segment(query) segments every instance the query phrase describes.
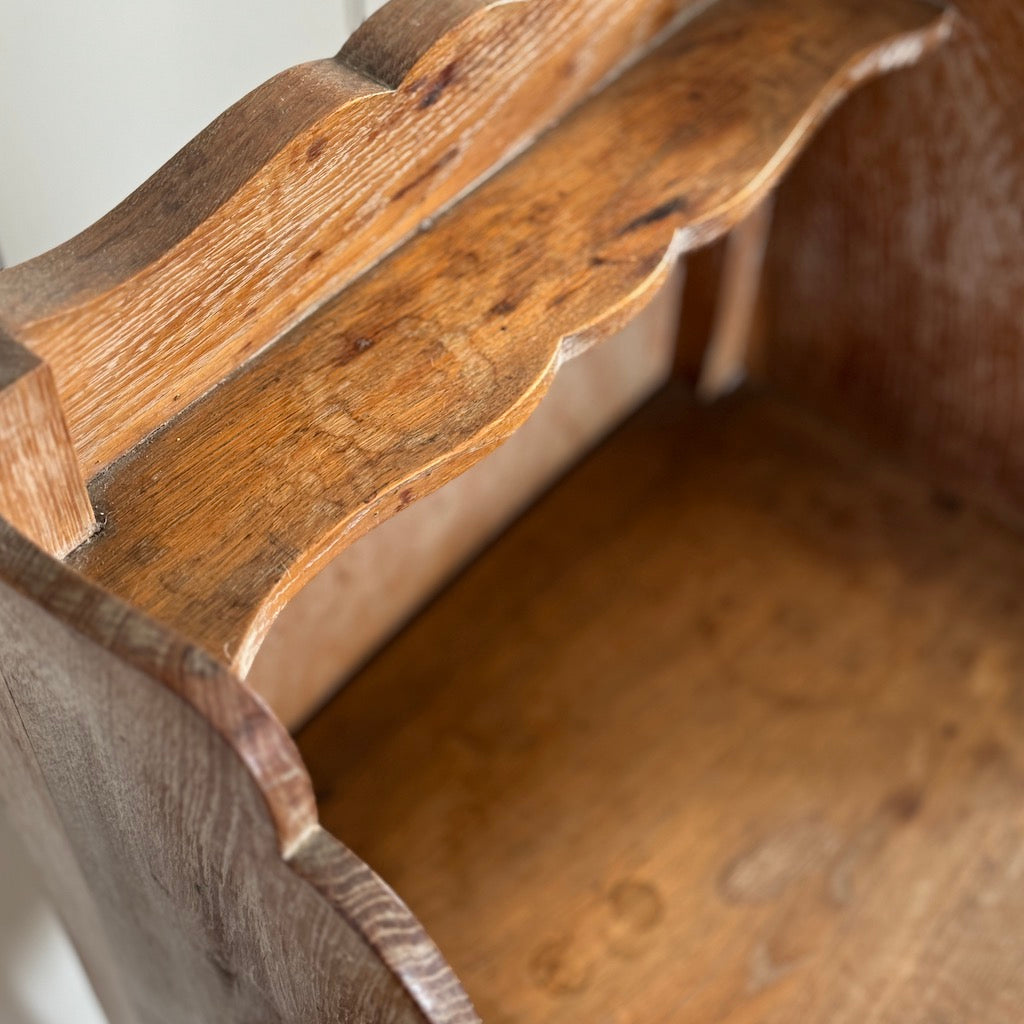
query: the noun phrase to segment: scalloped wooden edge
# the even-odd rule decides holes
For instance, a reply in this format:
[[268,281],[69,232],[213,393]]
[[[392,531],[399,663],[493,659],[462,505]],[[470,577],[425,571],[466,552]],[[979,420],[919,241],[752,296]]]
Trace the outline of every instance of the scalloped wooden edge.
[[[564,114],[699,0],[512,0],[496,4],[471,0],[394,0],[356,31],[337,58],[299,66],[277,76],[232,107],[111,213],[75,238],[47,254],[0,273],[0,326],[50,364],[77,455],[87,480],[222,380],[327,298],[371,266],[434,215]],[[585,46],[586,61],[572,59]]]
[[[536,232],[526,217],[537,186],[531,174],[542,154],[556,172],[594,128],[587,119],[626,116],[639,66],[572,117],[511,168],[490,181],[422,238],[417,239],[223,387],[133,457],[97,481],[93,495],[108,512],[112,529],[75,553],[72,561],[85,573],[185,633],[245,674],[270,626],[288,599],[339,551],[384,518],[461,472],[507,438],[541,400],[560,364],[629,320],[648,301],[678,255],[716,237],[744,218],[772,188],[813,130],[852,87],[875,75],[911,63],[950,35],[956,16],[937,12],[925,25],[851,55],[808,96],[756,165],[737,164],[728,175],[692,185],[706,198],[674,205],[670,168],[650,162],[651,183],[635,182],[612,203],[602,198],[592,224],[593,239],[579,240],[558,271],[577,275],[569,303],[548,311],[535,295],[505,316],[501,336],[492,315],[468,309],[475,286],[458,298],[448,294],[448,321],[437,321],[436,338],[474,338],[460,343],[466,357],[499,359],[516,383],[488,394],[455,376],[434,399],[438,442],[426,451],[409,446],[424,432],[425,397],[392,395],[383,421],[365,420],[366,402],[378,403],[417,335],[403,345],[398,322],[406,296],[416,310],[416,288],[427,287],[424,267],[434,276],[459,236],[472,236],[500,217],[503,236]],[[328,449],[279,464],[256,450],[269,446],[266,415],[251,417],[256,404],[281,411],[286,400],[281,378],[308,395],[301,423],[285,419],[274,427],[282,439],[306,428],[352,435],[351,417],[337,411],[340,389],[361,408],[360,429],[392,446],[380,469],[355,470]],[[727,0],[691,24],[698,34],[743,16],[744,4]],[[461,394],[472,395],[473,427],[452,431],[449,406]],[[350,347],[360,338],[384,337],[386,345],[358,346],[330,373],[320,354]],[[224,506],[224,495],[247,494],[245,523]],[[228,438],[248,455],[225,461]],[[274,480],[273,491],[248,488],[247,480]],[[788,0],[794,19],[813,4]],[[316,481],[304,490],[290,480],[304,473]],[[408,411],[411,435],[395,433]],[[159,489],[149,483],[152,467],[161,467]],[[700,153],[724,151],[714,138]],[[540,293],[559,286],[542,276]],[[656,149],[663,124],[646,144]],[[199,576],[182,565],[207,566]],[[518,221],[501,210],[523,210]],[[586,267],[590,254],[600,265]]]
[[238,760],[238,770],[248,776],[261,794],[282,858],[299,881],[309,884],[337,915],[338,936],[317,936],[320,946],[334,942],[342,949],[349,940],[342,930],[356,934],[390,971],[427,1021],[437,1024],[470,1024],[478,1020],[470,1001],[439,950],[403,902],[386,883],[318,823],[316,802],[307,770],[291,737],[263,701],[207,653],[56,561],[0,519],[0,556],[6,585],[82,638],[182,701],[196,713],[193,729],[210,729]]
[[[466,996],[434,945],[402,903],[377,877],[319,828],[310,781],[292,742],[269,709],[216,659],[196,644],[202,628],[188,642],[173,630],[189,619],[161,615],[167,624],[153,620],[122,597],[114,597],[45,554],[0,522],[0,562],[6,583],[40,610],[196,711],[196,728],[213,730],[239,760],[239,769],[260,791],[284,861],[336,910],[339,927],[351,925],[393,973],[425,1019],[440,1024],[463,1024],[476,1018]],[[511,431],[538,401],[560,363],[625,321],[645,302],[677,253],[728,228],[759,200],[793,158],[801,141],[851,86],[872,75],[908,63],[948,35],[954,22],[949,14],[929,27],[859,55],[836,72],[758,173],[725,198],[688,217],[669,201],[639,212],[624,210],[629,246],[617,235],[601,253],[615,256],[622,251],[640,259],[641,273],[613,297],[604,296],[600,313],[581,320],[581,326],[544,340],[536,375],[499,414],[438,457],[380,491],[358,515],[320,535],[312,549],[299,552],[262,595],[255,618],[244,622],[243,641],[232,654],[237,666],[250,656],[257,629],[264,629],[277,608],[336,547],[402,505],[408,483],[418,481],[419,495],[479,458]],[[121,571],[138,571],[138,567],[124,561]],[[666,248],[665,233],[672,228],[671,241]],[[135,602],[151,610],[152,600]],[[430,482],[425,476],[443,467]],[[302,571],[294,571],[301,555]]]

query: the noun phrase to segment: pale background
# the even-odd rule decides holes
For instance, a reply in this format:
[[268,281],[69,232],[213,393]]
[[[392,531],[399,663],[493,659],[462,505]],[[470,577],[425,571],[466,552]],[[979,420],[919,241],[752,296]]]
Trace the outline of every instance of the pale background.
[[[214,117],[250,89],[286,66],[336,53],[364,10],[357,0],[0,0],[0,250],[8,266],[40,253],[77,233],[122,199]],[[0,1024],[106,1024],[54,914],[39,893],[30,868],[0,814]],[[383,0],[366,0],[367,12],[383,5]]]

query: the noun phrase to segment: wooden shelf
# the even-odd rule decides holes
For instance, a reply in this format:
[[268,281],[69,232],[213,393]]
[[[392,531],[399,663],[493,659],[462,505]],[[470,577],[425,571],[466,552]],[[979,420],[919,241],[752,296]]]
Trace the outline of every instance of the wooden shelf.
[[1024,1004],[1021,780],[1024,776],[1021,599],[1024,547],[1016,536],[898,472],[779,402],[751,395],[700,411],[672,391],[662,394],[517,525],[321,712],[297,739],[315,780],[323,823],[394,885],[448,956],[485,1020],[497,1024],[920,1021],[1005,1022]]
[[710,5],[514,161],[395,253],[89,483],[105,528],[68,558],[76,570],[194,641],[244,676],[278,611],[334,556],[378,523],[479,461],[519,427],[547,391],[560,365],[629,322],[654,296],[680,254],[729,230],[765,198],[829,112],[859,83],[920,59],[949,37],[954,17],[921,0],[726,0]]

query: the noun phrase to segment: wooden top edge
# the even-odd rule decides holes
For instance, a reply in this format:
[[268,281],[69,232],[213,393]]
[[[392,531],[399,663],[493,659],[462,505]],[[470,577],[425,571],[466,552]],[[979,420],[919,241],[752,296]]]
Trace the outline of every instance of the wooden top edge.
[[[279,609],[341,546],[475,462],[519,425],[546,390],[559,361],[607,333],[647,301],[672,256],[727,228],[772,188],[814,128],[856,83],[917,60],[949,35],[953,18],[914,0],[834,0],[721,0],[438,222],[95,483],[94,498],[108,514],[108,530],[71,556],[79,569],[168,622],[244,673]],[[573,186],[573,173],[584,174],[585,192]]]
[[[378,82],[394,90],[398,89],[420,59],[442,38],[468,19],[499,4],[482,0],[389,0],[358,27],[337,55],[337,59],[371,80]],[[501,0],[505,3],[522,3],[526,0]]]
[[[445,36],[474,15],[502,3],[522,3],[526,0],[501,0],[485,4],[482,0],[391,0],[358,27],[336,56],[288,68],[247,93],[186,144],[134,191],[99,220],[57,247],[12,267],[0,267],[0,323],[14,324],[49,314],[78,295],[100,291],[149,264],[188,235],[292,138],[317,120],[355,99],[399,88],[408,73]],[[229,141],[237,158],[229,162],[217,162],[218,150]],[[216,163],[219,174],[204,177],[201,169]]]
[[311,124],[351,101],[380,91],[382,87],[330,58],[291,67],[260,85],[229,107],[120,203],[80,233],[45,253],[0,271],[0,323],[15,331],[24,323],[51,316],[68,304],[93,297],[146,267],[188,236],[293,138]]

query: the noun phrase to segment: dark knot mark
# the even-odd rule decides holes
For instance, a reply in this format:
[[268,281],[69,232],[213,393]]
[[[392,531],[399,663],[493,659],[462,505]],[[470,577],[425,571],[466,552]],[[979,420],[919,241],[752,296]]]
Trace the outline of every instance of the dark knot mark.
[[520,300],[507,297],[498,302],[489,309],[488,316],[507,316],[514,312],[520,304]]
[[455,77],[458,63],[453,61],[444,67],[437,77],[430,89],[420,102],[419,109],[426,109],[437,103],[447,87],[451,84]]
[[455,147],[444,154],[415,178],[392,195],[392,202],[396,202],[401,200],[412,191],[435,175],[448,164],[455,160],[459,153],[459,148]]
[[676,213],[684,212],[689,204],[687,197],[681,195],[673,198],[648,211],[627,224],[618,234],[622,236],[647,226],[664,220]]
[[327,136],[318,136],[309,146],[306,152],[306,156],[307,162],[313,163],[323,152],[327,145],[328,141]]

